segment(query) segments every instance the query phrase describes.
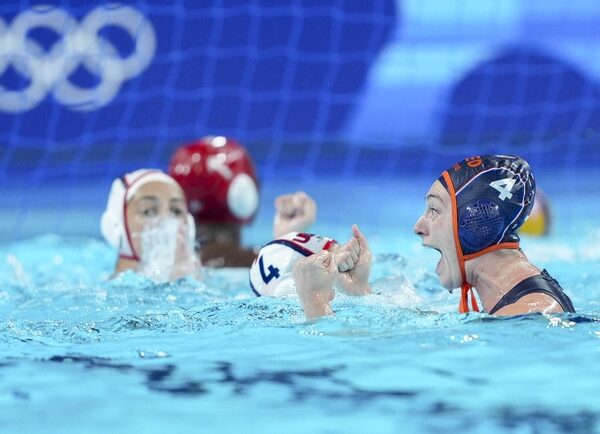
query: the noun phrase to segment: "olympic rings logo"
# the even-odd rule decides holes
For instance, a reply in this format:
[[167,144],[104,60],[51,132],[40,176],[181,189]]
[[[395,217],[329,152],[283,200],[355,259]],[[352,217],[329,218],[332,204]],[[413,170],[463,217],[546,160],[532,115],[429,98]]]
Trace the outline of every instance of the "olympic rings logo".
[[[36,6],[17,15],[9,26],[0,17],[0,78],[12,66],[17,73],[27,79],[24,87],[13,91],[0,84],[0,111],[14,113],[26,111],[36,107],[50,92],[57,101],[73,110],[90,111],[106,105],[116,96],[125,81],[138,75],[148,67],[156,51],[156,33],[151,23],[136,8],[120,5],[99,6],[90,12],[78,23],[68,12],[53,6]],[[123,58],[114,44],[99,34],[102,29],[115,26],[127,32],[134,44],[134,50]],[[94,87],[84,87],[73,83],[70,77],[81,66],[99,80]],[[31,36],[31,32],[37,29],[51,30],[59,39],[47,49]]]

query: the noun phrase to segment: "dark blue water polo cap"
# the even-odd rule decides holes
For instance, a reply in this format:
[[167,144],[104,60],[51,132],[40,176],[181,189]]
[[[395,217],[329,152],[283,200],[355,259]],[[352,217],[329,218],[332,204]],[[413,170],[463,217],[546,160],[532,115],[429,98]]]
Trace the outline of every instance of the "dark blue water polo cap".
[[455,235],[459,255],[463,261],[500,248],[518,248],[519,238],[517,230],[524,222],[531,211],[535,195],[535,181],[529,165],[525,160],[517,156],[501,155],[470,157],[457,163],[442,174],[439,179],[450,194],[452,199]]

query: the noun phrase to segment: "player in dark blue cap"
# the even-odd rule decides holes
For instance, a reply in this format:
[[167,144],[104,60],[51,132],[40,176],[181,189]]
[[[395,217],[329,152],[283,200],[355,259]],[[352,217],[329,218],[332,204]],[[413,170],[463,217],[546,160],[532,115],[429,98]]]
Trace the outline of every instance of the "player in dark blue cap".
[[469,293],[473,310],[479,310],[472,288],[477,291],[485,312],[492,314],[511,315],[538,312],[574,312],[573,305],[558,283],[545,270],[541,271],[527,260],[520,248],[517,231],[528,217],[534,202],[536,189],[534,177],[527,162],[518,156],[492,155],[465,159],[446,170],[432,186],[426,196],[426,212],[418,219],[414,231],[422,238],[424,246],[436,249],[442,255],[435,271],[446,289],[461,288],[460,312],[469,312]]
[[[449,290],[461,287],[460,313],[469,312],[469,297],[473,311],[480,311],[473,289],[477,291],[485,313],[503,315],[515,315],[540,312],[547,313],[574,312],[573,305],[556,280],[530,263],[520,249],[517,231],[529,215],[535,198],[535,180],[527,162],[518,156],[495,155],[469,158],[455,164],[435,181],[426,195],[426,210],[415,224],[414,232],[421,237],[424,246],[437,250],[442,255],[435,269],[442,285]],[[326,252],[299,261],[295,268],[296,286],[304,305],[324,304],[313,310],[321,314],[310,315],[305,305],[307,319],[331,313],[329,298],[322,295],[333,280],[336,269],[329,266]],[[369,250],[363,235],[364,247],[360,252]],[[360,266],[360,254],[356,263]]]

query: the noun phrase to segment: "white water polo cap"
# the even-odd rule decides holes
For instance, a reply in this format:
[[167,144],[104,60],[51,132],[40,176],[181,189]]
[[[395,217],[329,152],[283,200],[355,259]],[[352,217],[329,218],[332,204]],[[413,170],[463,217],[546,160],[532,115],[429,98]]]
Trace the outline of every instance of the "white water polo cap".
[[290,296],[297,296],[292,273],[293,268],[297,261],[323,250],[331,250],[338,243],[333,239],[313,234],[292,232],[274,240],[262,247],[250,270],[250,285],[253,292],[258,296],[273,296],[277,297]]
[[[101,218],[101,232],[107,243],[118,250],[120,257],[128,259],[140,260],[139,252],[136,252],[132,242],[131,234],[128,227],[126,216],[127,208],[128,204],[140,187],[150,182],[159,181],[176,187],[181,188],[175,180],[165,173],[158,169],[140,169],[115,179],[112,184],[108,199],[107,206]],[[195,225],[193,217],[188,213],[186,219],[187,219],[188,237],[193,246],[195,235]]]

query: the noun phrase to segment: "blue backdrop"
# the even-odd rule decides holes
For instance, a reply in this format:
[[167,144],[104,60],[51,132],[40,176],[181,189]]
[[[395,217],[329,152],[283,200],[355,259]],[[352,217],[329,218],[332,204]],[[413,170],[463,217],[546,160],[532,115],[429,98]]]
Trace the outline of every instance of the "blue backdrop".
[[500,147],[538,154],[566,144],[577,149],[597,145],[600,127],[599,44],[600,5],[593,1],[580,1],[576,8],[564,0],[549,2],[413,1],[336,1],[332,2],[290,1],[141,2],[127,6],[97,6],[75,0],[42,7],[32,2],[9,2],[0,6],[3,22],[0,73],[0,164],[4,174],[32,174],[47,180],[109,174],[144,165],[163,166],[175,146],[206,134],[227,134],[249,145],[266,175],[300,157],[311,173],[323,158],[342,157],[351,171],[355,165],[350,147],[385,149],[444,148],[475,152]]
[[0,192],[6,197],[0,209],[17,223],[36,206],[101,208],[109,181],[124,172],[142,167],[165,167],[174,148],[204,135],[229,134],[248,146],[265,187],[285,176],[301,183],[325,177],[393,179],[399,176],[437,176],[440,170],[466,155],[496,152],[523,154],[541,174],[560,168],[572,181],[580,170],[597,171],[600,166],[600,5],[597,0],[564,1],[399,0],[393,1],[333,0],[173,1],[150,0],[122,5],[98,5],[82,0],[66,0],[58,2],[14,1],[0,4]]

